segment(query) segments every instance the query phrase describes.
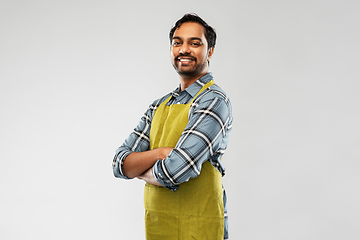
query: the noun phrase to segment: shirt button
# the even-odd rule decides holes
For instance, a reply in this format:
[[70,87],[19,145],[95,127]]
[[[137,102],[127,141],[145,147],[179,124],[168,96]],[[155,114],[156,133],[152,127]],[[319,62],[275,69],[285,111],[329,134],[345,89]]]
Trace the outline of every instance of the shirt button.
[[182,104],[179,102],[177,102],[177,104]]

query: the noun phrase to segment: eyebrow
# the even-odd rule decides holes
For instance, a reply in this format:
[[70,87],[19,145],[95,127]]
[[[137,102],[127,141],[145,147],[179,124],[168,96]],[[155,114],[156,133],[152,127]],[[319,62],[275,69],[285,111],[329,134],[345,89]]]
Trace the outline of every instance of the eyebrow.
[[[202,39],[197,37],[191,37],[190,39],[191,41],[196,40],[201,41],[202,43]],[[183,40],[179,37],[176,36],[171,39],[175,40],[173,39]]]

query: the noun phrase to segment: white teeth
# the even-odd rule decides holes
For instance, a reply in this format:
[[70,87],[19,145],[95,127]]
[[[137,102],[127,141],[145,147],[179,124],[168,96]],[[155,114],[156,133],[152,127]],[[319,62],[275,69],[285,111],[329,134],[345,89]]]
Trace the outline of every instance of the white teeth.
[[191,59],[180,59],[180,61],[187,61],[188,62],[193,60]]

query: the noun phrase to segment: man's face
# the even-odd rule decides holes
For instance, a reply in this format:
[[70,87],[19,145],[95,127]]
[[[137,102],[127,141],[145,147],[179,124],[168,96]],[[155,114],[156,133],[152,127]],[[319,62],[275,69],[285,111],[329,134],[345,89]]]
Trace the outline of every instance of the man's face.
[[204,32],[205,30],[201,24],[192,22],[184,22],[179,28],[175,30],[172,41],[171,50],[171,60],[172,64],[179,75],[187,76],[189,77],[200,76],[208,72],[208,62],[213,52],[213,48],[208,50],[208,44],[206,40]]

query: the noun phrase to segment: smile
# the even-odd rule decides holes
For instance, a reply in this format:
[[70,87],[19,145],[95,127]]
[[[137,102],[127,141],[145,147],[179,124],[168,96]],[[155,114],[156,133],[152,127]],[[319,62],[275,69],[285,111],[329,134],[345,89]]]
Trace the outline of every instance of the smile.
[[191,58],[187,58],[179,57],[176,59],[182,63],[189,63],[195,60],[196,59]]
[[191,59],[180,59],[180,62],[190,62],[194,60]]

